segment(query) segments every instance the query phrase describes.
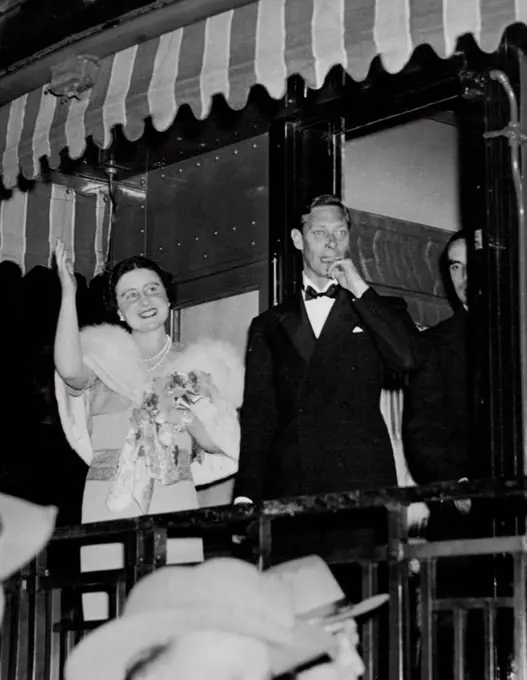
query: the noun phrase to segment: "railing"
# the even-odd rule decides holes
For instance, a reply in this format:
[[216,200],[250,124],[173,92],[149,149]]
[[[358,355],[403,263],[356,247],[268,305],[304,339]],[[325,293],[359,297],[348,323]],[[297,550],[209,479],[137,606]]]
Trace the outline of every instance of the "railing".
[[[0,645],[0,679],[5,680],[59,680],[67,653],[94,624],[82,621],[81,592],[102,591],[108,593],[111,618],[121,613],[127,593],[137,580],[166,563],[167,540],[175,537],[202,536],[206,557],[229,554],[253,560],[263,569],[274,561],[272,523],[281,518],[336,514],[358,509],[386,508],[388,541],[366,556],[352,549],[324,556],[330,563],[359,563],[362,568],[362,597],[388,588],[391,596],[388,608],[361,625],[362,655],[367,665],[367,679],[388,677],[392,680],[419,676],[423,679],[441,678],[439,665],[447,666],[446,677],[464,680],[472,648],[482,663],[479,677],[472,668],[470,677],[527,679],[527,539],[523,534],[526,488],[523,482],[481,482],[462,489],[454,485],[333,494],[265,502],[261,507],[249,506],[223,507],[59,529],[39,558],[6,584],[6,609]],[[437,503],[469,497],[479,502],[498,503],[493,513],[494,523],[517,535],[428,543],[409,538],[406,526],[406,509],[411,502]],[[479,573],[478,559],[492,560],[490,588],[476,595],[457,593],[454,597],[437,589],[436,573],[447,558],[457,559],[470,556],[469,567]],[[122,542],[126,559],[124,569],[80,574],[78,557],[80,545]],[[445,633],[453,641],[447,658],[436,651]],[[447,612],[451,612],[449,626],[443,624]],[[472,634],[472,644],[466,645],[466,635]],[[470,622],[479,616],[479,628]]]

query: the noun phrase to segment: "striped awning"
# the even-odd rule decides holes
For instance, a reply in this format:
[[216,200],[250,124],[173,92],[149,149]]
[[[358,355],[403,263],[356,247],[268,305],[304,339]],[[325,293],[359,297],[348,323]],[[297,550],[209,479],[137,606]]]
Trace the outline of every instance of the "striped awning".
[[272,98],[281,98],[285,93],[287,77],[299,73],[311,88],[321,87],[330,68],[340,63],[356,81],[365,78],[373,58],[380,55],[387,71],[396,72],[403,68],[417,46],[427,43],[443,58],[455,51],[457,39],[464,34],[472,34],[482,49],[488,52],[496,50],[505,28],[516,22],[527,23],[527,0],[259,0],[123,50],[102,60],[97,83],[85,99],[62,104],[43,87],[23,95],[0,109],[0,168],[5,187],[15,186],[19,170],[27,179],[39,175],[41,156],[47,156],[52,169],[59,165],[59,154],[66,146],[72,159],[82,156],[88,135],[102,148],[108,148],[112,139],[112,127],[121,124],[128,139],[137,140],[143,133],[145,118],[151,117],[154,127],[161,132],[172,124],[179,107],[187,102],[199,120],[207,116],[213,96],[221,93],[233,109],[243,108],[252,85],[264,85]]
[[0,202],[0,261],[10,261],[18,264],[24,274],[36,266],[51,266],[54,246],[58,237],[64,241],[74,262],[75,271],[85,276],[88,281],[102,270],[106,261],[111,211],[106,192],[102,189],[86,194],[60,184],[36,182],[30,191],[13,190],[12,195]]

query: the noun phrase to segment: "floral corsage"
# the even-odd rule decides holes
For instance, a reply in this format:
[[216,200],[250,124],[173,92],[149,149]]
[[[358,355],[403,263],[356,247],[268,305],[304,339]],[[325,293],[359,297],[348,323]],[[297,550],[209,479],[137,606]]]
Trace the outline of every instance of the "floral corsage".
[[153,490],[153,481],[166,485],[173,484],[179,481],[192,479],[191,464],[194,460],[202,461],[203,452],[193,444],[193,440],[188,436],[187,429],[194,419],[192,407],[204,398],[213,399],[215,390],[209,374],[196,371],[187,373],[173,372],[155,380],[151,390],[145,394],[142,404],[132,412],[131,427],[120,455],[118,469],[108,497],[108,506],[120,510],[128,504],[133,496],[144,513],[148,512]]

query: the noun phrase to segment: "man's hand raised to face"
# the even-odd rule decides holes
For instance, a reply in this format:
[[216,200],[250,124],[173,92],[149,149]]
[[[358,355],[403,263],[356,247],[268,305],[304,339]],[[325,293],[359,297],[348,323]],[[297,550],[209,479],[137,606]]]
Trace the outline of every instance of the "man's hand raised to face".
[[353,294],[356,298],[360,298],[366,291],[370,287],[363,279],[355,265],[350,258],[345,258],[334,262],[329,266],[327,276],[334,279],[344,288]]

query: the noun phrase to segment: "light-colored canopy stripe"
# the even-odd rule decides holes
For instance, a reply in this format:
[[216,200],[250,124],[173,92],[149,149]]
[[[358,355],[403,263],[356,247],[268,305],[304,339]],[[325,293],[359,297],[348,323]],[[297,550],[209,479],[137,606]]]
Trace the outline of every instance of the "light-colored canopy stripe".
[[63,239],[74,261],[75,269],[89,280],[101,271],[106,260],[110,218],[110,208],[106,192],[102,189],[86,194],[59,184],[38,181],[28,190],[13,189],[10,196],[0,202],[0,261],[12,261],[19,265],[24,273],[39,265],[48,267],[52,265],[53,253],[57,238]]
[[169,128],[182,104],[188,104],[196,117],[203,120],[209,113],[214,95],[222,95],[235,110],[244,107],[252,85],[261,84],[274,99],[284,96],[288,76],[299,73],[311,88],[321,88],[330,69],[338,63],[356,80],[364,79],[374,58],[379,55],[387,72],[396,72],[403,68],[418,45],[429,44],[440,57],[451,56],[461,35],[472,34],[482,49],[488,52],[496,49],[505,29],[516,22],[527,23],[527,2],[523,0],[256,0],[251,3],[135,45],[101,60],[97,83],[84,100],[61,104],[42,87],[0,108],[0,169],[5,187],[15,186],[19,172],[29,179],[38,176],[41,156],[47,156],[51,167],[57,167],[65,148],[72,158],[80,157],[85,149],[85,139],[90,136],[99,147],[107,148],[112,140],[112,128],[121,124],[129,140],[137,140],[143,133],[145,119],[149,117],[160,132]]

